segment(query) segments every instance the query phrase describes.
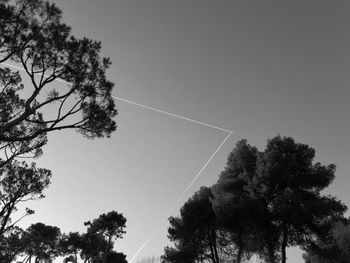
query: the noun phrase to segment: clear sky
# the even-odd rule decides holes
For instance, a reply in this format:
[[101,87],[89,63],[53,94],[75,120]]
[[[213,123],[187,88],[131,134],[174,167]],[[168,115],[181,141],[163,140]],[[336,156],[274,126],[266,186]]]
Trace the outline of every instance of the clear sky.
[[[160,230],[140,253],[139,257],[161,254],[166,243],[167,217],[178,214],[178,209],[199,186],[213,184],[224,167],[227,156],[238,140],[245,138],[262,150],[267,139],[279,134],[293,137],[296,141],[308,144],[316,149],[316,160],[325,164],[333,163],[337,164],[336,180],[327,192],[338,197],[349,205],[350,140],[349,107],[350,91],[350,2],[346,0],[325,1],[321,0],[266,1],[228,0],[213,1],[205,0],[98,0],[56,0],[57,5],[63,10],[64,21],[71,25],[74,35],[87,37],[102,41],[104,55],[110,57],[113,63],[108,73],[109,78],[116,83],[115,95],[133,101],[229,129],[235,132],[214,158],[184,198],[170,211],[178,197],[226,136],[224,132],[167,116],[116,100],[119,111],[117,119],[118,129],[111,139],[87,140],[72,131],[51,134],[43,156],[37,161],[40,165],[53,170],[53,180],[45,199],[31,204],[37,213],[22,222],[23,226],[39,221],[58,226],[65,232],[84,230],[83,222],[95,218],[102,213],[115,210],[124,214],[128,221],[125,238],[116,243],[116,248],[131,258],[143,243],[155,230]],[[287,256],[290,262],[302,263],[300,252],[293,248]]]

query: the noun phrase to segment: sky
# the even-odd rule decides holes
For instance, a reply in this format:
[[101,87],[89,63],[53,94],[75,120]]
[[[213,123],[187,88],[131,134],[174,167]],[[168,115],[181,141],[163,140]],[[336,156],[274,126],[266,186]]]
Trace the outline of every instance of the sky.
[[[349,1],[335,0],[256,1],[162,0],[129,1],[113,0],[55,0],[56,4],[63,10],[63,20],[72,27],[73,34],[78,37],[88,37],[102,42],[102,55],[111,58],[112,64],[107,77],[116,84],[113,94],[118,97],[234,131],[234,133],[219,150],[200,176],[176,204],[179,197],[228,134],[222,131],[152,111],[120,100],[116,100],[119,113],[116,120],[119,127],[110,139],[89,140],[70,130],[49,134],[49,141],[37,164],[53,171],[52,183],[45,193],[45,199],[27,205],[37,212],[21,222],[23,227],[37,221],[60,227],[63,232],[84,231],[83,223],[111,210],[122,212],[127,219],[126,236],[116,242],[116,249],[132,259],[139,248],[150,236],[155,235],[140,252],[133,262],[150,255],[159,256],[168,242],[166,237],[168,216],[178,215],[180,206],[201,186],[215,183],[226,162],[226,158],[238,140],[243,139],[263,150],[267,140],[277,135],[291,136],[298,142],[307,144],[316,149],[316,160],[324,164],[333,163],[337,165],[336,179],[324,193],[334,195],[350,206],[350,196],[348,191],[350,166],[349,113],[350,85],[350,32]],[[298,263],[303,262],[300,251],[294,248],[287,251],[288,261]],[[56,82],[57,88],[65,84]]]

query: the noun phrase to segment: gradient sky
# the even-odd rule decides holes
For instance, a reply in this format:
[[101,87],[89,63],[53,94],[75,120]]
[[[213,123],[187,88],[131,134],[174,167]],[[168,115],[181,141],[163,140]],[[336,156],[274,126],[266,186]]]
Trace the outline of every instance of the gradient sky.
[[[166,243],[167,217],[178,214],[179,208],[200,186],[213,184],[224,167],[227,156],[238,140],[245,138],[262,151],[267,139],[279,134],[291,137],[316,149],[316,160],[325,164],[333,163],[337,164],[336,180],[326,192],[337,196],[349,206],[350,134],[349,113],[350,85],[350,2],[346,0],[326,1],[319,0],[269,1],[147,0],[143,1],[129,0],[56,0],[57,5],[62,8],[64,21],[72,26],[73,34],[80,37],[84,36],[102,41],[104,56],[109,56],[113,63],[108,73],[109,78],[116,83],[115,96],[229,129],[235,132],[229,139],[181,201],[174,206],[175,201],[225,137],[227,133],[147,110],[122,101],[116,101],[119,112],[117,119],[118,129],[111,139],[88,140],[71,131],[52,133],[43,155],[38,161],[40,166],[51,169],[54,175],[51,186],[46,192],[46,198],[28,205],[36,210],[36,214],[24,220],[22,226],[38,221],[58,226],[65,232],[84,230],[83,222],[96,218],[99,214],[113,210],[123,213],[127,219],[127,235],[116,243],[116,249],[127,254],[129,261],[148,237],[157,230],[157,234],[140,253],[138,258],[161,254]],[[290,249],[287,255],[290,262],[303,263],[298,249]]]

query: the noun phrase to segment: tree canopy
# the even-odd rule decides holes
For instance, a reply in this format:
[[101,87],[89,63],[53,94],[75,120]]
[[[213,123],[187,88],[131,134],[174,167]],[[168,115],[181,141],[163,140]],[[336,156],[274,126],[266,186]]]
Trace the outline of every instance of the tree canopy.
[[46,169],[39,168],[33,163],[30,165],[24,162],[13,161],[11,164],[8,164],[0,170],[0,237],[12,229],[19,220],[25,216],[34,213],[31,209],[27,208],[25,214],[20,218],[14,220],[10,217],[17,209],[17,205],[21,202],[44,198],[43,190],[49,186],[52,172]]
[[[226,165],[217,182],[210,188],[203,188],[185,203],[180,212],[181,217],[170,217],[169,239],[174,242],[175,247],[166,247],[163,258],[164,262],[179,262],[185,258],[190,262],[196,262],[201,254],[197,248],[205,248],[199,245],[204,240],[206,245],[211,244],[217,245],[203,251],[218,252],[216,257],[207,256],[207,260],[214,263],[223,262],[227,259],[238,263],[255,255],[269,263],[285,263],[287,259],[286,248],[290,246],[298,246],[305,251],[309,251],[308,255],[308,262],[317,262],[309,259],[314,257],[315,251],[321,251],[332,253],[336,251],[347,251],[349,243],[347,234],[346,227],[340,225],[332,232],[337,241],[332,243],[331,250],[318,249],[324,240],[329,240],[330,233],[333,223],[344,219],[343,215],[347,208],[337,197],[322,195],[321,191],[327,187],[335,179],[335,164],[323,165],[318,162],[314,162],[315,150],[307,145],[295,142],[293,138],[277,136],[267,141],[266,148],[262,151],[248,144],[246,140],[239,141],[228,157]],[[207,196],[205,206],[200,206],[200,198],[206,190]],[[207,226],[211,226],[213,233],[210,238]],[[206,208],[198,211],[198,207]],[[218,242],[209,243],[214,240]]]
[[[3,165],[18,156],[29,155],[35,157],[41,154],[43,145],[47,142],[47,133],[52,131],[66,129],[74,129],[90,138],[108,136],[116,129],[116,123],[113,119],[117,113],[112,95],[113,83],[106,79],[106,71],[111,64],[109,58],[100,58],[101,43],[87,38],[79,39],[70,34],[71,29],[62,21],[62,12],[56,5],[43,0],[17,0],[14,5],[0,1],[0,63],[8,63],[24,69],[28,82],[22,82],[22,77],[20,73],[2,65],[0,69],[0,148],[2,152],[0,165]],[[56,80],[61,80],[66,83],[59,88],[52,84]]]

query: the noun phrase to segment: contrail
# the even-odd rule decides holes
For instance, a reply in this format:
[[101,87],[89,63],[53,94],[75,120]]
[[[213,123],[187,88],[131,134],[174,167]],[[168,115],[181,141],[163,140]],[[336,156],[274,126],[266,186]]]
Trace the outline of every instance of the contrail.
[[[233,132],[229,132],[228,134],[215,151],[209,158],[190,183],[188,185],[185,189],[179,196],[172,206],[170,208],[168,212],[165,217],[165,220],[177,204],[183,197],[186,193],[192,186],[199,177],[210,162],[232,134],[233,134]],[[159,226],[146,240],[137,251],[134,255],[129,262],[132,263],[142,250],[151,240],[158,232],[160,230]],[[161,225],[162,224],[164,219],[163,218],[160,224]]]
[[142,250],[148,243],[156,234],[159,231],[154,231],[152,235],[145,241],[137,251],[134,256],[133,256],[129,262],[130,263],[132,263],[138,255]]
[[158,112],[170,116],[188,121],[199,124],[205,126],[213,128],[219,130],[224,131],[228,133],[233,133],[233,131],[216,126],[206,123],[202,122],[192,119],[175,114],[165,111],[161,110],[151,107],[138,103],[122,98],[114,96],[113,96],[115,99],[129,103],[141,107]]

